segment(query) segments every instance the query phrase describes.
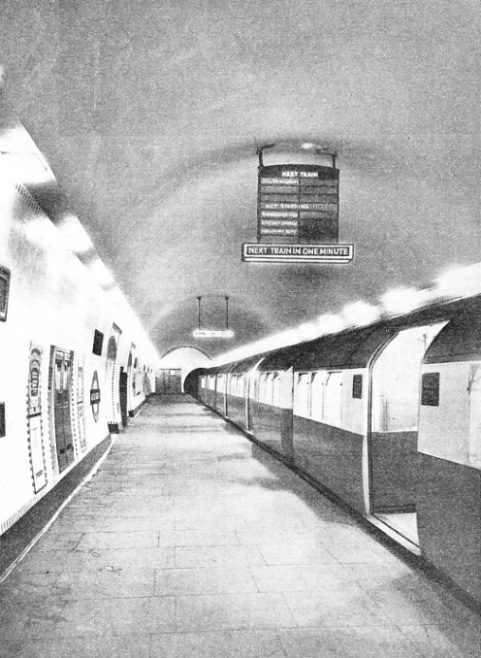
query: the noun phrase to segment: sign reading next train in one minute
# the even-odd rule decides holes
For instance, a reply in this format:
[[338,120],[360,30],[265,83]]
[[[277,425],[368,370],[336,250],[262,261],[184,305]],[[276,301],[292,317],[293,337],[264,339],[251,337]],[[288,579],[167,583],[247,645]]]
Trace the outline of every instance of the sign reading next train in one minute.
[[331,167],[312,165],[290,165],[259,166],[258,205],[258,240],[280,237],[291,237],[294,241],[303,243],[338,240],[339,193],[339,170]]

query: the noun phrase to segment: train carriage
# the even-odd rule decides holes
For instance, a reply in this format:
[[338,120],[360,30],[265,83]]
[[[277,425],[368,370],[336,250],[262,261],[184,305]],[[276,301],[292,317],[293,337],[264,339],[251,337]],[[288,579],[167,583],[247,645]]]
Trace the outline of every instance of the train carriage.
[[471,304],[466,310],[455,317],[438,335],[424,356],[421,375],[421,399],[419,421],[419,440],[420,478],[417,504],[419,541],[423,555],[480,602],[481,598],[481,304]]
[[481,296],[455,300],[444,299],[406,315],[389,318],[362,328],[354,328],[208,370],[203,377],[208,404],[300,472],[334,494],[403,546],[423,557],[481,604],[481,501]]

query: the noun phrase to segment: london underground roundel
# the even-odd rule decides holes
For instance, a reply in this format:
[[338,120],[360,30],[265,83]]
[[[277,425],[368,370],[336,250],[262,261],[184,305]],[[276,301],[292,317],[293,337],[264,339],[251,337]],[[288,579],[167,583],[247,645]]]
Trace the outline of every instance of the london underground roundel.
[[97,371],[94,372],[91,385],[90,394],[90,403],[94,420],[97,423],[99,419],[100,397],[100,392],[98,376]]

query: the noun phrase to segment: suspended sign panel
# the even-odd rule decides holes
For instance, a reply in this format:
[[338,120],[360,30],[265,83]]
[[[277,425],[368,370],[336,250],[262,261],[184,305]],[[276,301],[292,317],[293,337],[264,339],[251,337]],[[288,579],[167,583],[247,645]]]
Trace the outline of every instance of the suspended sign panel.
[[193,336],[196,338],[227,338],[229,339],[234,337],[234,332],[231,330],[225,329],[227,330],[215,330],[197,329],[193,331]]
[[287,244],[280,245],[251,243],[243,243],[242,260],[245,262],[310,263],[319,263],[342,264],[352,262],[354,253],[352,244],[325,244],[321,245],[307,244],[301,244],[297,245]]
[[301,165],[287,164],[285,165],[259,166],[258,183],[258,221],[257,234],[258,242],[271,242],[277,238],[290,238],[289,242],[305,244],[320,242],[338,242],[339,200],[339,170],[333,167],[314,165]]

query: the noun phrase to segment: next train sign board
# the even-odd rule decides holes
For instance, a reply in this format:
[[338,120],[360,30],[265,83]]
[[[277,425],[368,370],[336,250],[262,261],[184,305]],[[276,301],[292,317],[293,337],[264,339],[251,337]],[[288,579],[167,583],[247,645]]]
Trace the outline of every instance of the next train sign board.
[[259,167],[258,188],[258,241],[266,237],[290,237],[301,242],[338,241],[339,195],[339,170],[332,167],[313,165],[274,165]]
[[242,260],[246,262],[282,262],[305,263],[305,262],[343,264],[352,261],[353,257],[353,245],[349,244],[344,245],[340,244],[326,245],[273,245],[251,244],[243,244]]
[[333,160],[333,166],[306,164],[280,164],[264,166],[260,151],[258,172],[257,235],[257,243],[242,244],[242,258],[243,262],[318,263],[343,264],[353,261],[353,244],[339,244],[339,170],[335,166],[335,154],[330,154]]

